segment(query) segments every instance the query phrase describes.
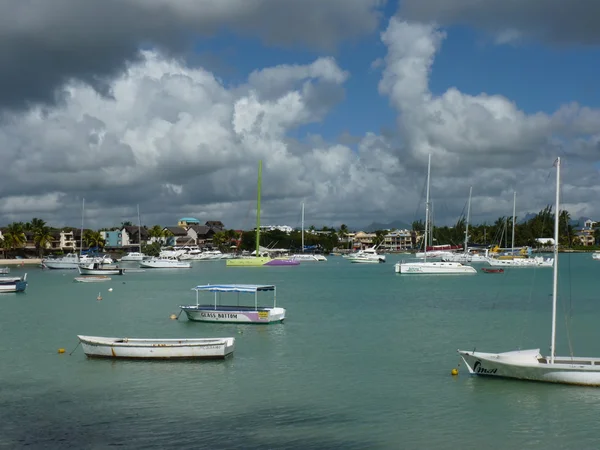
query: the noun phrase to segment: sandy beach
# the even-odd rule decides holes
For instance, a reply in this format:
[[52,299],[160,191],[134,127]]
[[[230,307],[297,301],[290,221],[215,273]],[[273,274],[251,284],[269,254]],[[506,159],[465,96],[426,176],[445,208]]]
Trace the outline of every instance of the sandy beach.
[[11,265],[9,266],[30,265],[40,265],[41,263],[41,259],[37,258],[32,258],[30,259],[0,259],[0,266],[4,266]]

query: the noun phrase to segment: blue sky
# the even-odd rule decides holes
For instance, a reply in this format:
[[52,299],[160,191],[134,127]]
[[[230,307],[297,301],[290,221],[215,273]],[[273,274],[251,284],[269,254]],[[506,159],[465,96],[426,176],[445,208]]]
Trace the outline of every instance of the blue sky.
[[[482,93],[503,95],[515,102],[519,108],[529,114],[540,111],[551,113],[565,103],[575,102],[592,107],[600,106],[600,91],[596,77],[600,70],[600,49],[582,46],[555,47],[534,42],[523,42],[504,44],[495,43],[492,37],[472,28],[461,26],[444,27],[446,34],[440,53],[436,54],[429,85],[434,94],[441,94],[450,87],[456,87],[462,92],[473,95]],[[386,49],[379,38],[396,9],[395,2],[389,2],[383,12],[385,16],[378,31],[362,38],[344,42],[336,50],[318,51],[314,49],[264,46],[259,39],[223,32],[214,37],[198,40],[196,47],[199,63],[214,71],[228,84],[242,84],[252,71],[281,64],[308,64],[320,56],[334,56],[343,70],[349,71],[351,76],[345,84],[347,98],[329,114],[323,123],[306,125],[292,134],[298,137],[306,133],[320,134],[328,140],[333,140],[345,130],[359,136],[370,131],[379,133],[382,128],[388,129],[394,127],[396,113],[389,105],[388,99],[378,93],[377,87],[381,77],[380,71],[371,67],[372,62],[385,56]]]

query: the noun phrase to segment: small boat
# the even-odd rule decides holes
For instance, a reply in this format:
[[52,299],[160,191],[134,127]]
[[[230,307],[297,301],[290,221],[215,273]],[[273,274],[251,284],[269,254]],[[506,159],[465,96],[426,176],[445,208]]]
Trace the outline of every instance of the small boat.
[[481,270],[485,273],[504,273],[504,269],[500,268],[490,268],[482,267]]
[[1,267],[0,270],[0,274],[9,274],[10,272],[10,268],[8,267]]
[[[201,285],[191,289],[196,291],[196,305],[180,306],[190,321],[237,323],[246,323],[265,324],[285,321],[286,309],[276,306],[276,287],[273,285],[257,285],[235,284],[227,285]],[[258,292],[273,291],[273,306],[259,306],[258,299]],[[220,305],[220,298],[222,293],[237,293],[236,305]],[[254,305],[250,306],[239,306],[239,293],[254,294]],[[199,292],[210,292],[214,293],[214,302],[211,304],[200,304],[199,299]]]
[[25,273],[23,277],[0,277],[0,293],[6,293],[25,292],[27,285],[27,273]]
[[112,278],[105,275],[92,275],[88,276],[75,277],[73,281],[86,283],[97,282],[101,282],[110,281],[111,279]]
[[189,262],[181,261],[177,258],[172,256],[165,256],[161,257],[153,257],[146,260],[140,261],[140,268],[171,268],[175,269],[180,268],[191,268],[191,264]]
[[78,266],[78,270],[81,275],[123,275],[124,269],[116,267],[107,267],[97,262],[93,262],[91,263],[81,264]]
[[78,335],[84,353],[89,357],[146,359],[223,359],[232,354],[235,347],[235,338],[231,337],[223,338],[168,339],[149,339],[88,336]]
[[[550,344],[550,350],[546,357],[542,355],[539,348],[493,353],[470,350],[457,350],[471,374],[479,376],[508,378],[522,380],[600,387],[600,357],[579,357],[572,354],[561,356],[556,356],[556,334],[558,287],[558,270],[559,214],[555,214],[554,221],[554,239],[553,250],[555,263],[553,267],[552,294],[552,314]],[[556,169],[556,201],[554,211],[560,211],[560,177],[561,161],[559,156],[553,165]]]
[[140,252],[129,252],[120,259],[120,261],[125,262],[137,262],[150,258],[150,257]]

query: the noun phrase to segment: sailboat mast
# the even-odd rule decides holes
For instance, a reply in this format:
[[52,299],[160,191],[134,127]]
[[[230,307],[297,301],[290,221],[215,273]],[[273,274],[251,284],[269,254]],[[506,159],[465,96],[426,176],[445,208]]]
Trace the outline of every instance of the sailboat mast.
[[141,224],[139,208],[139,203],[137,206],[138,225],[138,236],[139,246],[139,250],[140,254],[142,252],[141,241]]
[[302,246],[302,253],[304,253],[304,247],[305,249],[304,242],[304,203],[302,203],[302,218],[301,222],[302,228],[301,242]]
[[427,183],[426,196],[426,208],[425,227],[424,240],[425,238],[424,245],[424,262],[428,261],[427,260],[427,253],[429,222],[429,211],[430,203],[429,205],[430,197],[430,174],[431,158],[431,154],[429,154],[428,161]]
[[554,252],[553,271],[552,312],[552,325],[550,354],[550,362],[554,364],[555,352],[556,328],[557,291],[558,275],[558,254],[559,234],[560,188],[560,157],[558,157],[555,163],[556,169],[556,197],[554,233]]
[[79,255],[81,258],[83,247],[83,243],[84,223],[84,216],[85,202],[85,198],[83,198],[82,201],[82,221],[81,226],[80,245],[80,250]]
[[256,234],[256,257],[260,257],[260,250],[259,252],[260,244],[260,223],[261,201],[261,189],[262,167],[262,160],[259,160],[258,172],[257,195],[257,211]]
[[511,250],[511,254],[514,259],[514,251],[515,231],[515,226],[516,206],[516,191],[514,192],[513,205],[512,228],[512,235]]
[[468,251],[468,237],[470,217],[470,211],[472,192],[472,187],[471,185],[469,192],[469,198],[467,210],[466,226],[465,233],[465,240],[464,249],[465,255]]

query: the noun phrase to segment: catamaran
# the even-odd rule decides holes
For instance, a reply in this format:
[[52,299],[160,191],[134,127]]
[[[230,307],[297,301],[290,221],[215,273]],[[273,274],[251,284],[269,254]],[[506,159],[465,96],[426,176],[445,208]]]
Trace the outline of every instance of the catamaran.
[[260,160],[258,168],[257,199],[257,211],[256,215],[257,219],[256,223],[255,256],[229,259],[226,260],[226,266],[231,267],[250,267],[273,266],[287,266],[298,265],[301,263],[296,260],[285,258],[273,258],[267,254],[267,255],[261,255],[260,246],[260,221],[261,199],[262,166],[262,160]]
[[424,260],[421,262],[408,262],[400,261],[395,264],[395,272],[402,274],[476,274],[477,272],[475,268],[471,266],[462,264],[458,262],[449,262],[427,261],[427,252],[429,224],[430,220],[429,214],[430,202],[430,180],[431,158],[431,153],[428,159],[427,183],[426,200],[426,212],[424,238]]

